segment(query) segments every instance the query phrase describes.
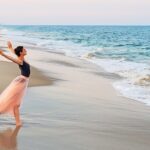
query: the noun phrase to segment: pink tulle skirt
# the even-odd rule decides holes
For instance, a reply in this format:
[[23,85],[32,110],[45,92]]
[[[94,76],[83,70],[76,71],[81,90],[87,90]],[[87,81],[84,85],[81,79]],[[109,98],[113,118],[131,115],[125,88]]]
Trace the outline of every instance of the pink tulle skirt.
[[19,106],[20,106],[21,103],[23,99],[23,97],[27,88],[29,80],[30,79],[22,75],[20,75],[16,77],[8,86],[1,94],[0,97],[0,114],[8,114],[6,113],[13,115],[14,115],[14,107]]

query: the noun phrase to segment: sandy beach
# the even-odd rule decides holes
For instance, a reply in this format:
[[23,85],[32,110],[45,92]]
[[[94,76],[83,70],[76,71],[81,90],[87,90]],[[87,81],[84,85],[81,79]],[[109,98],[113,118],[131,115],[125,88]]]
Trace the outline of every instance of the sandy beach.
[[[1,61],[0,64],[1,75],[0,86],[1,84],[0,88],[0,92],[2,92],[5,88],[12,80],[13,79],[18,75],[20,75],[20,71],[16,66],[16,64],[8,62]],[[37,69],[33,67],[31,67],[32,71],[31,80],[29,83],[29,87],[37,86],[50,85],[52,84],[54,79],[49,78],[51,77],[46,76],[41,72]]]
[[[28,59],[31,63],[32,67],[32,75],[27,93],[24,99],[23,104],[21,107],[21,113],[23,124],[23,126],[20,130],[15,138],[16,140],[10,147],[16,147],[20,150],[48,150],[52,149],[59,150],[118,150],[149,150],[150,146],[149,140],[150,138],[150,107],[142,103],[123,97],[113,88],[111,83],[115,80],[119,78],[117,75],[105,72],[102,68],[85,60],[78,59],[66,56],[62,54],[46,52],[43,52],[41,48],[38,48],[38,52],[36,51],[37,47],[25,44],[28,51]],[[1,92],[18,73],[19,75],[19,70],[16,65],[9,62],[6,62],[2,59],[0,63],[1,76],[0,77],[0,90]],[[0,139],[0,145],[4,146],[9,139],[7,128],[14,128],[15,126],[14,120],[8,117],[1,117],[0,122],[1,126]],[[1,47],[5,47],[3,44]]]

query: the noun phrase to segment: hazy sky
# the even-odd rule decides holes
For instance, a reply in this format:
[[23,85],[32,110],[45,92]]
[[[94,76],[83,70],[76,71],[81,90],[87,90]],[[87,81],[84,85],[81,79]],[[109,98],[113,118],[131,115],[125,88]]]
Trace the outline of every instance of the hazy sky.
[[150,24],[150,0],[0,0],[0,23],[3,24],[105,24]]

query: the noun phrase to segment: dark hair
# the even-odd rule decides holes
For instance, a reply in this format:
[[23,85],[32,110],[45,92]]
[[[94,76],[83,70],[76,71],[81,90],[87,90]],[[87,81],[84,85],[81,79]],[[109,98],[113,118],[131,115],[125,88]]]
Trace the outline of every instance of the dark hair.
[[20,56],[20,52],[22,52],[23,48],[23,46],[19,46],[15,48],[14,51],[17,56]]

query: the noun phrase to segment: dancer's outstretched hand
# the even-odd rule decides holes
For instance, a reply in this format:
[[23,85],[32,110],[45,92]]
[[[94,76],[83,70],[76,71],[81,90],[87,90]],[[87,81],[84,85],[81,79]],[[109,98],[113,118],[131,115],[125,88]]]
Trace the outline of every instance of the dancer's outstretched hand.
[[12,44],[9,40],[7,43],[8,49],[13,49]]

